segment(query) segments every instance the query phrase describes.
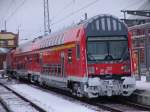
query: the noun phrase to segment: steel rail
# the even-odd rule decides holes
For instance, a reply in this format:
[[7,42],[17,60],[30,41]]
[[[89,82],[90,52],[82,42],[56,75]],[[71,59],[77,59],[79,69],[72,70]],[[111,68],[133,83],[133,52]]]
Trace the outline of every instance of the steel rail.
[[[23,101],[27,102],[38,111],[41,112],[46,112],[46,110],[45,110],[34,103],[28,99],[24,97],[20,94],[15,91],[7,86],[1,83],[0,84],[0,85],[10,91],[17,96],[23,100]],[[4,108],[9,112],[10,112],[9,108],[6,107],[8,106],[5,106],[4,102],[3,104]]]

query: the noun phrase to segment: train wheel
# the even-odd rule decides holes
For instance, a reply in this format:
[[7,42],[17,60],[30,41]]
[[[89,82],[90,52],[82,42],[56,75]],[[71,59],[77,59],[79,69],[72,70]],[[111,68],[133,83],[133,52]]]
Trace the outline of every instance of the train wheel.
[[31,83],[31,74],[28,74],[27,80]]
[[17,74],[16,79],[20,81],[20,78]]
[[83,97],[82,90],[80,84],[76,83],[72,85],[74,86],[73,87],[72,94],[78,97]]
[[41,84],[41,86],[46,87],[47,86],[45,81],[44,80]]

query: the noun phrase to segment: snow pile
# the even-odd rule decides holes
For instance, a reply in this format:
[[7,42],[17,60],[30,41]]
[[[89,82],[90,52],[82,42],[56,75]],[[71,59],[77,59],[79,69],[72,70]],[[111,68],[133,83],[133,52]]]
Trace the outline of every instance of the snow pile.
[[79,112],[77,111],[84,112],[96,112],[96,110],[93,110],[89,108],[84,106],[79,103],[67,100],[54,94],[45,92],[45,91],[40,90],[24,84],[15,84],[17,85],[12,85],[11,88],[12,88],[16,91],[20,93],[25,97],[29,99],[35,103],[39,106],[46,110],[48,112]]
[[146,82],[146,76],[141,76],[141,80],[140,81],[136,81],[136,88],[140,90],[145,90],[150,91],[150,82]]

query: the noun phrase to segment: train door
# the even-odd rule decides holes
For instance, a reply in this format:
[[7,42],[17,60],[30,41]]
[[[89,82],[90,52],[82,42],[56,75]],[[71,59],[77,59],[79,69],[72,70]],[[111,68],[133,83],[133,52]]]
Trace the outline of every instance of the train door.
[[66,60],[66,72],[67,76],[72,76],[73,72],[73,50],[72,49],[68,49],[67,51]]
[[64,52],[61,52],[61,75],[62,77],[66,77],[65,72],[65,57]]

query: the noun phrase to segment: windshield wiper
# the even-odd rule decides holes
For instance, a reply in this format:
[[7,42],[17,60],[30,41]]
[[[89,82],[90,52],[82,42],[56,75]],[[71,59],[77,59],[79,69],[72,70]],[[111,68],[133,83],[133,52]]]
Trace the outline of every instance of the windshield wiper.
[[113,59],[112,55],[109,54],[105,56],[104,60],[113,60]]

